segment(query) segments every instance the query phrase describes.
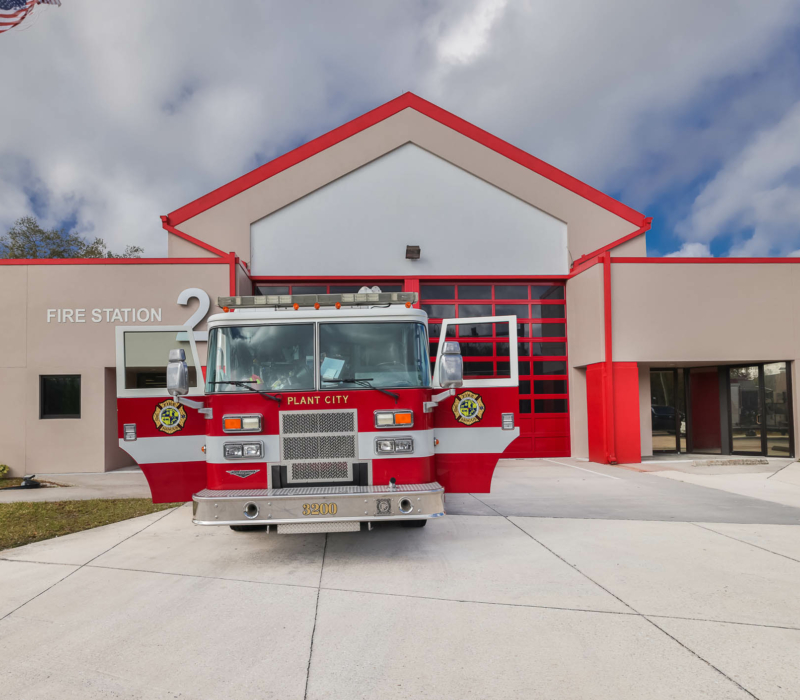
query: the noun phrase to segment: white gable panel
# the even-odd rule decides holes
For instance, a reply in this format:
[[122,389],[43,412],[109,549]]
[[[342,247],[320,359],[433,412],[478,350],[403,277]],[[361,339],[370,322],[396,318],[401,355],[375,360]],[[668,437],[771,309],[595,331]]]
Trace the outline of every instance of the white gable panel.
[[[420,275],[546,275],[568,273],[567,224],[555,218],[413,144],[407,144],[252,224],[251,229],[251,271],[255,276]],[[420,245],[421,259],[413,262],[405,259],[406,245]]]

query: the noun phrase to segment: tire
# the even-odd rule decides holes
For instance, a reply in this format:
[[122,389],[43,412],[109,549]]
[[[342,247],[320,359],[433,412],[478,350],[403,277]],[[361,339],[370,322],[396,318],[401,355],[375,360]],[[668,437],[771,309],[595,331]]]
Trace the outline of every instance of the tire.
[[409,528],[422,528],[427,524],[428,520],[426,518],[421,520],[411,520],[401,521],[401,526]]
[[267,526],[263,525],[231,525],[230,527],[232,531],[241,532],[266,531]]

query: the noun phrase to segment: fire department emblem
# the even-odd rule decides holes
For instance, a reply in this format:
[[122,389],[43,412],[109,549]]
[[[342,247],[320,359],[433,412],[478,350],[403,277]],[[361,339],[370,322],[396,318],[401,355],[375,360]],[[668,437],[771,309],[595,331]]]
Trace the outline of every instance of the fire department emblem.
[[482,419],[485,408],[484,402],[479,395],[469,391],[466,391],[456,397],[452,409],[456,420],[466,425],[471,425],[478,422]]
[[183,429],[187,416],[184,407],[179,403],[171,399],[158,403],[152,417],[157,428],[161,431],[167,434],[172,434]]

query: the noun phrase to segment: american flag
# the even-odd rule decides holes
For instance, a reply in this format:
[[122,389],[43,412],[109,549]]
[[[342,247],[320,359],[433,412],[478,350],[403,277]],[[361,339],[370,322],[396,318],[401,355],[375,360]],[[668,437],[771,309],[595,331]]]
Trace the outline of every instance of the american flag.
[[0,0],[0,33],[4,32],[20,24],[31,12],[36,4],[43,4],[61,6],[60,0]]

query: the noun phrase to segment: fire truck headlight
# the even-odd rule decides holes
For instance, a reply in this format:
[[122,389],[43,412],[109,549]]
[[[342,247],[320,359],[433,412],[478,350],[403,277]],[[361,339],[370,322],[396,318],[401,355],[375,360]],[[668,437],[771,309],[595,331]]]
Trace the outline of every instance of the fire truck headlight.
[[375,441],[376,452],[381,453],[390,453],[394,452],[395,448],[395,441],[390,439],[379,439]]
[[402,453],[412,453],[414,449],[413,438],[409,437],[404,438],[398,438],[394,440],[395,446],[395,452]]
[[224,445],[224,456],[229,459],[234,458],[243,458],[243,445],[239,443],[228,443]]
[[244,457],[249,458],[254,458],[262,456],[262,447],[261,443],[247,443],[243,445]]

